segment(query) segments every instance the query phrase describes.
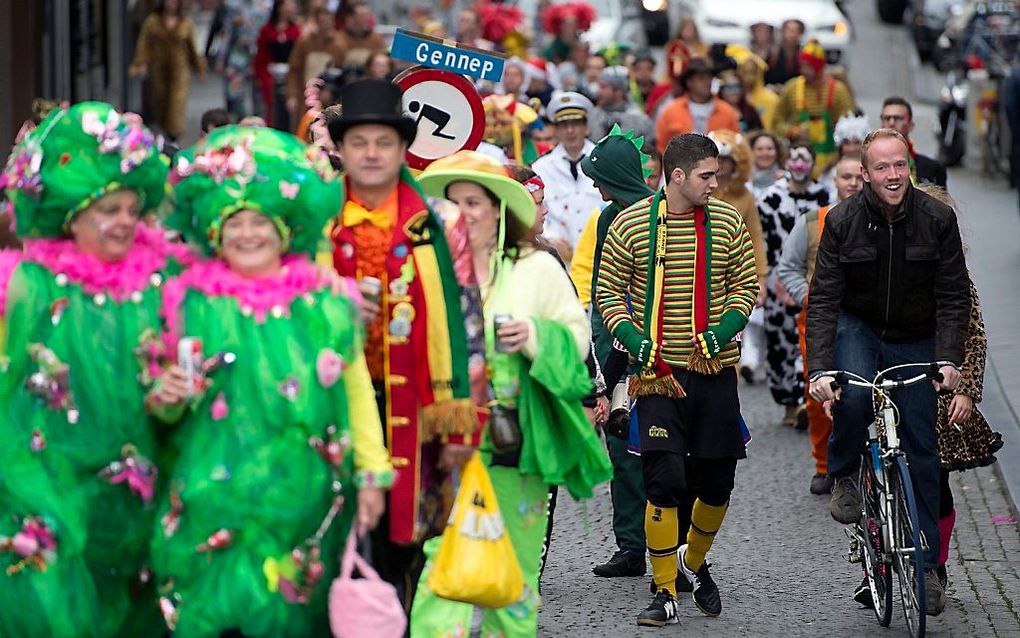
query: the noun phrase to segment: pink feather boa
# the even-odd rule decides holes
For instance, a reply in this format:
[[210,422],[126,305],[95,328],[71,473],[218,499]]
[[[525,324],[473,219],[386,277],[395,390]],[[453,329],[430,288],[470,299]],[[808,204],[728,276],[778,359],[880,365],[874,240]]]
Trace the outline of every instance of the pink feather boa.
[[268,313],[278,307],[285,317],[289,314],[289,306],[298,296],[330,286],[331,280],[325,277],[303,256],[290,255],[284,257],[281,272],[266,277],[246,278],[232,271],[223,260],[213,259],[195,264],[180,276],[173,279],[164,287],[161,314],[168,332],[163,338],[168,347],[176,347],[180,307],[188,290],[193,289],[209,297],[233,297],[244,312],[250,311],[257,323],[264,322]]
[[4,317],[8,284],[12,276],[14,271],[23,259],[23,253],[18,250],[2,250],[0,253],[0,317]]
[[3,251],[0,255],[0,314],[4,309],[7,285],[17,265],[22,261],[30,261],[43,266],[55,275],[60,274],[66,276],[69,283],[79,284],[86,293],[91,295],[103,293],[118,301],[124,301],[134,293],[144,290],[151,285],[151,276],[163,270],[171,257],[177,259],[184,267],[194,262],[196,258],[193,252],[184,245],[171,243],[161,230],[139,223],[136,232],[135,245],[125,258],[118,262],[105,262],[93,255],[80,251],[71,238],[30,239],[25,241],[24,251]]

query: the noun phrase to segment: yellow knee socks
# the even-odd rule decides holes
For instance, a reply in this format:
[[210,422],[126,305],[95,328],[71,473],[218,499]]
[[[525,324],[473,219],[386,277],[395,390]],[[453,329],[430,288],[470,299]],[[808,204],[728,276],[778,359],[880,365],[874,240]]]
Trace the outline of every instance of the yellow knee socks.
[[700,499],[696,499],[692,510],[691,525],[687,538],[688,546],[685,555],[686,566],[693,571],[697,571],[704,562],[705,558],[713,543],[717,532],[720,528],[728,506],[728,502],[721,506],[713,506],[705,504]]
[[676,598],[676,589],[675,582],[677,575],[678,525],[677,509],[659,507],[647,502],[646,506],[645,529],[646,539],[656,590],[666,589]]

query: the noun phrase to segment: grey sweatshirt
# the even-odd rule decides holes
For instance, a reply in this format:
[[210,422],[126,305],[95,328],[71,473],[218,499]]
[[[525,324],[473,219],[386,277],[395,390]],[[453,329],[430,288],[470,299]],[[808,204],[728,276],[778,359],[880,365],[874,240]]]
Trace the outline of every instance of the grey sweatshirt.
[[790,295],[802,305],[805,305],[810,283],[807,279],[807,246],[806,215],[801,215],[796,220],[793,228],[785,240],[780,260],[776,268],[778,277]]

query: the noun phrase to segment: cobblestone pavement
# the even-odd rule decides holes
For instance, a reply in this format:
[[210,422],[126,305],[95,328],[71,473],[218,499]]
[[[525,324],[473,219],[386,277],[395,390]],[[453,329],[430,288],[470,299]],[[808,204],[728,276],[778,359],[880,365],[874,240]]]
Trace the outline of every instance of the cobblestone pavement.
[[[843,637],[907,635],[898,599],[890,630],[880,629],[871,611],[860,608],[849,596],[862,576],[858,566],[846,562],[847,543],[842,528],[828,514],[828,498],[809,494],[807,487],[813,471],[807,434],[778,425],[782,411],[772,403],[767,391],[760,386],[741,386],[742,409],[754,435],[747,460],[740,464],[731,506],[709,559],[723,599],[723,614],[716,619],[700,615],[687,594],[681,594],[681,625],[660,629],[638,628],[634,619],[648,602],[648,578],[597,579],[591,572],[593,565],[606,559],[614,552],[608,486],[583,505],[562,497],[557,510],[551,552],[542,585],[543,605],[540,615],[540,636],[594,636],[606,638],[642,635]],[[949,603],[943,616],[928,620],[929,637],[1020,637],[1020,532],[994,470],[989,468],[953,475],[958,515],[949,567]]]

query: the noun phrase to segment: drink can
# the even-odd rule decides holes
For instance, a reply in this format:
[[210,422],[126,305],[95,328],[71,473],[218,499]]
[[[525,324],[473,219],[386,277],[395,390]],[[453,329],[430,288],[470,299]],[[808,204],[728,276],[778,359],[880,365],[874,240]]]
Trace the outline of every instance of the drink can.
[[512,315],[505,313],[495,314],[493,320],[494,332],[496,333],[495,340],[495,351],[501,353],[507,352],[509,348],[509,344],[507,344],[499,337],[498,333],[501,327],[507,323],[513,320]]
[[382,283],[380,279],[373,277],[363,277],[360,281],[360,289],[363,297],[377,305],[381,303]]
[[178,344],[178,364],[182,369],[186,378],[188,390],[188,396],[191,397],[197,393],[197,386],[198,380],[201,374],[203,363],[203,345],[201,339],[188,337],[183,337]]

